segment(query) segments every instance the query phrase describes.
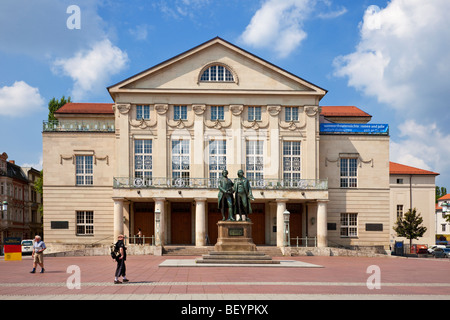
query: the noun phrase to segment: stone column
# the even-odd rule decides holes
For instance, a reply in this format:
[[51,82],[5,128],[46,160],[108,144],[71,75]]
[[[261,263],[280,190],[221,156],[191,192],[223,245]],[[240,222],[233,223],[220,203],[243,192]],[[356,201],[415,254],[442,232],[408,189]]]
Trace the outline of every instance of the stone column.
[[317,246],[320,247],[326,247],[328,246],[327,235],[327,201],[325,200],[318,200],[317,213]]
[[113,198],[114,204],[114,232],[113,236],[114,236],[113,242],[116,242],[117,240],[118,235],[123,234],[123,229],[124,231],[123,224],[123,213],[124,199],[122,198]]
[[195,245],[198,246],[205,246],[206,224],[205,225],[206,217],[205,205],[206,203],[206,198],[195,198],[195,204],[196,202],[195,209],[196,207],[195,216]]
[[283,247],[284,245],[284,221],[283,214],[286,209],[286,207],[287,199],[276,199],[277,205],[277,213],[276,217],[277,225],[276,229],[277,237],[277,247]]
[[158,208],[160,211],[160,215],[159,230],[156,228],[158,228],[156,220],[156,213],[155,216],[155,223],[154,227],[155,233],[155,242],[156,246],[161,246],[165,244],[165,217],[166,219],[165,210],[165,198],[154,198],[155,202],[155,212]]

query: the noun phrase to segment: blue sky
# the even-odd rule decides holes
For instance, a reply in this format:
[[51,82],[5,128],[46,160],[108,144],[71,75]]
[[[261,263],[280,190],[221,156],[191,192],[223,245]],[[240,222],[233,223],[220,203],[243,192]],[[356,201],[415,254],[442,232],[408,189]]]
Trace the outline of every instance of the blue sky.
[[[373,116],[372,123],[389,123],[391,137],[390,160],[440,173],[436,185],[450,187],[450,133],[448,103],[450,96],[450,1],[446,0],[244,0],[173,0],[169,1],[125,0],[1,0],[0,8],[0,153],[4,152],[19,165],[42,168],[42,121],[47,119],[49,99],[71,96],[73,102],[112,102],[107,87],[218,36],[242,48],[327,90],[328,94],[321,100],[321,105],[355,105]],[[79,13],[70,9],[73,4],[79,8]]]

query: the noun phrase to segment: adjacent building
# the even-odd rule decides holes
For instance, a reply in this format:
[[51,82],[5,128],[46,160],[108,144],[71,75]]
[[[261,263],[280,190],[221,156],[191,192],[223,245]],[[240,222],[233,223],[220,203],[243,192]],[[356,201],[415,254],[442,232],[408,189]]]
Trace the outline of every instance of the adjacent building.
[[334,246],[356,246],[389,248],[392,232],[392,178],[390,174],[388,124],[370,124],[371,115],[354,106],[323,106],[319,103],[327,91],[220,38],[215,38],[196,47],[109,87],[113,103],[69,103],[55,112],[56,122],[44,122],[43,133],[44,209],[44,230],[47,243],[76,244],[111,243],[118,234],[134,235],[140,229],[145,236],[158,235],[162,243],[201,246],[215,243],[217,236],[217,221],[222,219],[217,202],[217,181],[225,168],[231,179],[237,178],[237,170],[242,170],[251,182],[254,199],[252,205],[253,239],[256,245],[284,246],[283,212],[290,212],[290,242],[304,244],[307,238],[319,247]]
[[35,190],[34,185],[36,181],[40,176],[40,172],[33,168],[28,168],[17,166],[13,160],[8,160],[8,156],[4,151],[0,156],[0,228],[1,232],[0,245],[3,244],[4,239],[8,237],[17,237],[23,239],[33,239],[36,234],[42,235],[42,221],[39,207],[42,203],[41,195]]

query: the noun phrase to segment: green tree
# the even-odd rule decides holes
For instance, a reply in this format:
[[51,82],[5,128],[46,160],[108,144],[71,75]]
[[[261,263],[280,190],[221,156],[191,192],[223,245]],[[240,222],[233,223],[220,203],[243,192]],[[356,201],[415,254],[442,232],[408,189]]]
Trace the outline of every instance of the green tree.
[[447,189],[444,187],[442,187],[436,186],[436,202],[437,204],[437,200],[442,197],[446,195],[447,193]]
[[56,111],[64,105],[71,102],[71,98],[69,96],[67,100],[66,100],[65,96],[61,96],[63,97],[59,100],[58,100],[53,97],[48,104],[49,113],[48,116],[48,121],[52,121],[57,119],[54,116],[55,111]]
[[[41,200],[43,196],[43,170],[41,170],[40,173],[40,177],[36,179],[34,184],[34,188],[41,196]],[[39,211],[42,218],[43,212],[43,207],[42,202],[39,207]]]
[[410,240],[410,246],[411,247],[413,239],[417,239],[423,236],[427,229],[426,227],[422,226],[423,220],[422,216],[417,212],[416,208],[411,209],[406,212],[402,218],[402,216],[398,217],[396,224],[393,228],[399,237],[404,237]]

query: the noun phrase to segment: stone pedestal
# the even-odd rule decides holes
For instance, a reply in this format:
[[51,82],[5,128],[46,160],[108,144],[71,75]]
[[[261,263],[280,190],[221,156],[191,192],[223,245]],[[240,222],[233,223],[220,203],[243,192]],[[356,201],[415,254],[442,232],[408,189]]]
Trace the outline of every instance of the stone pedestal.
[[246,252],[257,251],[256,246],[253,242],[252,237],[252,223],[247,221],[220,221],[217,223],[218,227],[218,238],[217,242],[215,246],[215,251],[220,252],[235,252],[237,251]]

